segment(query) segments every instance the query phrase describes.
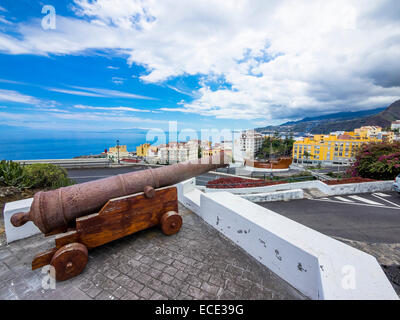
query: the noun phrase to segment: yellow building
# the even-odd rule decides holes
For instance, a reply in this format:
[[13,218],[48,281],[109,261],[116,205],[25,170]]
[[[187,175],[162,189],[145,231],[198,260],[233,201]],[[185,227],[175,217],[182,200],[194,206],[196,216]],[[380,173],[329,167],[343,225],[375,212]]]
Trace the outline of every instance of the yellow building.
[[[127,146],[125,145],[120,145],[119,148],[119,152],[122,153],[128,153],[127,148]],[[118,153],[118,148],[117,146],[115,147],[110,147],[108,151],[108,153]]]
[[148,143],[146,143],[136,147],[136,154],[137,156],[146,157],[148,155],[148,151],[151,145]]
[[213,155],[213,153],[214,155],[216,150],[214,148],[214,150],[210,148],[211,149],[202,149],[202,158],[205,158]]
[[293,163],[308,163],[330,165],[341,164],[346,165],[351,163],[355,159],[355,155],[364,143],[383,141],[369,134],[367,130],[356,131],[357,129],[353,132],[346,132],[336,135],[318,135],[295,142],[293,148]]
[[225,156],[229,156],[232,157],[232,150],[231,148],[227,148],[216,147],[212,148],[202,149],[202,158],[207,158],[205,157],[213,156],[218,154],[222,151],[224,151],[225,155]]
[[354,130],[354,133],[364,137],[376,137],[381,131],[382,133],[382,128],[378,126],[364,126],[360,128]]
[[379,136],[377,137],[383,139],[381,140],[385,142],[392,143],[394,140],[395,136],[394,132],[390,131],[388,132],[382,132],[378,135]]
[[[110,147],[107,153],[107,158],[114,162],[117,162],[119,158],[120,159],[127,158],[129,157],[129,153],[126,145],[120,145],[119,148],[116,145],[115,147]],[[119,153],[118,150],[118,148],[119,149]]]

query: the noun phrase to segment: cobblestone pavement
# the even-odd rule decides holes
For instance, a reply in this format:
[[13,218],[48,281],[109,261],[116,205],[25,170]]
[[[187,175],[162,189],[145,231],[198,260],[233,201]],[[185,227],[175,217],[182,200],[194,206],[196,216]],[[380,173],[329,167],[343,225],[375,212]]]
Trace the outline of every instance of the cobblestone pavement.
[[209,299],[305,299],[301,294],[258,262],[229,240],[225,238],[195,215],[183,207],[180,207],[180,212],[183,216],[183,226],[179,233],[168,237],[163,235],[158,228],[149,229],[97,248],[89,252],[89,260],[85,270],[81,275],[67,281],[56,283],[56,289],[43,290],[41,281],[45,275],[39,270],[31,271],[30,266],[33,256],[51,247],[53,243],[52,239],[45,238],[41,235],[7,245],[0,245],[0,299]]

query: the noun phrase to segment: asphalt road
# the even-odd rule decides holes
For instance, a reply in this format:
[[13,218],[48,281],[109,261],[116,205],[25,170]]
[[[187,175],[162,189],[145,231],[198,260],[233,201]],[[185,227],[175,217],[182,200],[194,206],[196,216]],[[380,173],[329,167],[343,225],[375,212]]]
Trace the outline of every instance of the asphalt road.
[[[86,168],[82,169],[69,169],[67,170],[69,177],[77,183],[81,183],[104,178],[115,175],[120,174],[147,169],[150,167],[148,166],[128,166],[130,167],[106,168],[98,168],[90,169]],[[196,184],[198,185],[205,186],[207,182],[216,179],[222,176],[217,174],[207,173],[196,177]]]
[[326,198],[312,199],[294,200],[286,202],[276,202],[258,203],[262,206],[329,236],[336,236],[352,240],[377,243],[400,243],[400,196],[395,192],[382,192],[376,193],[340,196],[334,196]]

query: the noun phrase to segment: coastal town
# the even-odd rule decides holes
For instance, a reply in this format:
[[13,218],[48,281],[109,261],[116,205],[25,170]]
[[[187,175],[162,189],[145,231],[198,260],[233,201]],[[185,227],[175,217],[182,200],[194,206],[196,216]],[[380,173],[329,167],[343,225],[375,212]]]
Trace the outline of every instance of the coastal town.
[[[195,160],[218,154],[222,151],[232,158],[234,165],[253,166],[256,162],[258,167],[275,170],[268,165],[268,159],[263,158],[259,153],[263,146],[265,139],[273,137],[274,133],[265,134],[251,130],[238,133],[233,141],[212,142],[207,140],[190,140],[186,142],[174,142],[153,146],[149,142],[137,146],[135,151],[128,151],[126,145],[120,145],[112,147],[100,155],[113,162],[126,163],[142,163],[162,165]],[[285,167],[275,167],[276,170],[289,169],[289,164],[306,164],[320,166],[347,166],[351,165],[362,146],[367,144],[380,142],[391,143],[395,141],[400,141],[400,120],[395,120],[386,131],[380,126],[364,126],[348,132],[344,131],[331,132],[327,134],[318,134],[294,137],[292,132],[293,149],[288,151],[286,155],[277,153],[271,154],[273,160],[282,157],[289,157],[293,160],[285,163]],[[278,140],[283,135],[279,133],[275,133]],[[287,136],[291,133],[283,133]]]
[[[283,318],[295,310],[280,302],[273,311],[264,300],[400,300],[400,0],[261,0],[214,1],[210,0],[90,0],[42,1],[2,0],[0,8],[0,301],[14,313],[19,307],[10,300],[34,300],[26,310],[32,315],[39,310],[37,300],[96,300],[86,309],[95,317],[106,308],[115,311],[125,306],[144,319],[185,318],[256,319],[275,312]],[[335,304],[323,304],[323,315],[344,311]],[[103,300],[130,300],[129,304],[114,305]],[[307,306],[316,310],[310,303],[296,303],[297,308]],[[358,315],[369,308],[353,308]]]

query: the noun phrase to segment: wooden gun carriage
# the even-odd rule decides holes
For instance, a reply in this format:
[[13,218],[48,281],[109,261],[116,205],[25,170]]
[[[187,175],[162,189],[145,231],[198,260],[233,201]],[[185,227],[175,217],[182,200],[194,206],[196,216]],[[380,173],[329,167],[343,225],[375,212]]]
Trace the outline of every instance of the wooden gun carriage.
[[17,213],[12,216],[11,221],[14,226],[18,227],[29,221],[33,221],[46,236],[55,235],[55,247],[34,257],[32,264],[32,270],[51,264],[55,269],[57,281],[67,280],[81,273],[84,269],[88,260],[88,250],[148,228],[159,225],[164,235],[172,235],[178,232],[182,225],[182,219],[178,212],[177,188],[171,185],[217,168],[225,166],[223,159],[223,152],[220,155],[201,160],[175,164],[170,166],[133,172],[50,191],[36,193],[30,211],[26,213]]

